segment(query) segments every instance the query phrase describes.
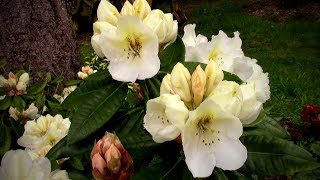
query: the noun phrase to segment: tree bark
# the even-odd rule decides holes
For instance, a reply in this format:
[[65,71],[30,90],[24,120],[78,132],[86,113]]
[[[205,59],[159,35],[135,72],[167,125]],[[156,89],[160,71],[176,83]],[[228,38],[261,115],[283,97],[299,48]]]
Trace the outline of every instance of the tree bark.
[[73,78],[80,67],[80,57],[75,34],[72,28],[71,20],[68,18],[64,0],[0,0],[0,54],[7,64],[4,68],[5,73],[12,71],[16,71],[23,69],[29,72],[34,79],[35,82],[39,80],[38,72],[44,74],[50,71],[53,76],[62,75],[66,80]]

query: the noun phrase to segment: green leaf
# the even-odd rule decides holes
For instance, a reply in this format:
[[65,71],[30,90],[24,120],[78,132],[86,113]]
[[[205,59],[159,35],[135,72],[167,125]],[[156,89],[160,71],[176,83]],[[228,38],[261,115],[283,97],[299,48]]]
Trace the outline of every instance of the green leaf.
[[142,156],[143,157],[147,154],[153,152],[150,150],[154,149],[160,145],[153,140],[149,133],[148,133],[143,130],[143,131],[138,132],[130,134],[127,135],[122,137],[123,136],[118,137],[120,138],[123,145],[133,156],[138,157]]
[[52,77],[51,78],[51,73],[49,72],[47,73],[46,74],[46,81],[49,82],[51,81]]
[[312,143],[310,146],[310,148],[311,152],[312,152],[317,155],[320,156],[320,142],[314,142],[316,143]]
[[11,143],[11,139],[10,128],[9,128],[3,124],[0,127],[1,131],[0,132],[0,156],[2,156],[9,150],[10,150]]
[[26,105],[24,100],[23,100],[21,96],[14,96],[13,99],[13,103],[12,103],[14,107],[15,107],[20,111],[24,110]]
[[255,126],[258,128],[263,129],[267,131],[274,136],[285,139],[290,139],[290,134],[276,121],[270,117],[268,116],[266,116],[262,122],[259,124]]
[[137,132],[142,126],[143,120],[143,118],[145,114],[143,107],[139,107],[129,111],[124,115],[115,121],[115,122],[117,125],[115,129],[116,134],[120,137],[124,137],[128,134]]
[[197,62],[183,62],[183,65],[187,68],[191,75],[195,70],[198,65],[200,65],[204,71],[205,67],[206,69],[206,64],[201,63]]
[[0,110],[5,110],[9,108],[11,106],[12,102],[12,97],[11,96],[7,96],[2,100],[0,100]]
[[92,98],[84,103],[77,110],[73,116],[68,138],[68,144],[72,144],[77,142],[85,138],[100,128],[109,121],[112,117],[118,110],[122,104],[126,96],[127,88],[126,84],[118,82],[113,82],[115,83],[109,84],[102,89],[99,93],[91,94]]
[[67,137],[65,137],[59,141],[55,146],[50,149],[50,150],[46,155],[46,156],[50,161],[59,159],[68,157],[72,157],[77,155],[82,154],[92,148],[85,146],[81,148],[75,145],[68,145],[67,142]]
[[53,84],[57,84],[63,81],[64,78],[61,76],[57,76],[52,82]]
[[84,175],[79,172],[74,171],[70,171],[69,173],[68,171],[68,175],[70,179],[77,180],[86,180],[91,179],[89,178],[85,175]]
[[89,76],[84,80],[89,81],[96,81],[107,80],[112,79],[111,74],[110,75],[109,71],[105,70],[101,70]]
[[39,82],[41,83],[34,84],[28,87],[27,90],[28,95],[32,95],[40,93],[46,86],[47,85],[47,81],[43,81],[45,82]]
[[146,83],[148,90],[149,94],[149,98],[155,98],[160,96],[160,91],[161,81],[158,76],[154,76],[153,78],[145,80],[146,82]]
[[226,176],[222,170],[218,168],[215,168],[211,176],[212,177],[217,180],[228,180],[227,176]]
[[74,108],[85,103],[86,103],[96,96],[96,95],[101,93],[105,91],[105,88],[107,88],[107,86],[112,86],[112,83],[115,81],[107,81],[101,80],[99,81],[90,81],[86,82],[78,87],[70,94],[67,97],[63,102],[62,105],[65,108]]
[[224,171],[225,175],[229,178],[227,179],[238,180],[243,180],[254,179],[252,178],[246,177],[246,176],[236,171]]
[[83,80],[70,80],[64,84],[66,85],[64,86],[69,86],[76,85],[80,84]]
[[38,108],[45,106],[43,105],[45,105],[46,97],[44,94],[39,94],[36,96],[35,103]]
[[130,179],[135,180],[144,180],[157,179],[161,179],[163,176],[168,170],[169,169],[166,163],[162,160],[161,161],[154,163],[151,165],[145,168],[141,171],[139,172],[134,174],[134,176]]
[[316,168],[320,167],[320,164],[313,159],[312,154],[307,151],[299,146],[294,144],[293,143],[276,137],[266,136],[258,136],[254,135],[252,136],[246,136],[241,138],[241,140],[247,149],[248,153],[248,158],[241,170],[252,174],[271,175],[271,176],[282,175],[292,175],[297,172],[312,170]]
[[183,62],[185,59],[185,48],[184,44],[182,40],[178,35],[177,38],[175,42],[171,44],[163,50],[164,51],[159,52],[159,56],[161,63],[161,71],[163,71],[169,73],[171,72],[174,65],[178,62]]
[[320,175],[320,169],[318,169],[308,172],[299,173],[291,178],[294,180],[312,180],[319,179]]
[[77,157],[72,157],[68,160],[68,164],[75,169],[78,170],[82,171],[85,170],[85,169],[81,161],[81,158]]
[[224,75],[224,80],[231,81],[233,81],[239,84],[239,85],[243,83],[243,82],[237,75],[230,73],[226,71],[223,71]]

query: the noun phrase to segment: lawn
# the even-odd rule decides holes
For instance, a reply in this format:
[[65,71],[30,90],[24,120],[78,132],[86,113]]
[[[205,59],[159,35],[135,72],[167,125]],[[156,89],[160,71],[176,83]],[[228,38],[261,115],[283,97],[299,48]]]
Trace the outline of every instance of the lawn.
[[[269,73],[270,84],[271,88],[271,98],[264,104],[265,109],[270,109],[269,114],[273,117],[287,117],[291,118],[296,122],[300,122],[300,112],[305,104],[312,103],[320,105],[320,47],[319,43],[320,37],[320,23],[316,22],[297,20],[292,18],[283,22],[276,22],[266,18],[253,16],[247,13],[245,9],[249,2],[234,2],[222,1],[219,3],[209,3],[205,2],[198,6],[193,7],[187,10],[188,23],[197,23],[196,32],[205,35],[210,38],[212,34],[218,34],[219,29],[225,31],[229,36],[233,36],[233,31],[239,31],[243,43],[242,48],[246,56],[256,59],[265,71]],[[82,60],[89,60],[92,54],[92,49],[89,42],[81,42],[80,47]],[[180,36],[184,30],[180,28]],[[187,2],[193,3],[196,1],[188,1]]]

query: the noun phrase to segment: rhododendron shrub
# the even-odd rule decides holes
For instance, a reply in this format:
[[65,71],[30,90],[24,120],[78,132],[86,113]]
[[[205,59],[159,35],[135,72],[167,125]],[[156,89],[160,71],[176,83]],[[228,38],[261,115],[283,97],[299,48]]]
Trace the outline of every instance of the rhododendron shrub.
[[[265,103],[270,97],[269,75],[259,64],[258,60],[246,56],[246,52],[242,48],[242,34],[235,29],[231,37],[221,30],[208,37],[196,33],[196,24],[185,25],[182,38],[178,35],[176,22],[171,14],[150,7],[146,0],[127,1],[119,12],[109,1],[101,0],[97,10],[97,20],[93,25],[94,32],[90,42],[97,55],[75,74],[76,79],[63,83],[63,77],[52,79],[49,73],[44,76],[42,82],[35,84],[29,84],[29,74],[23,71],[0,76],[0,110],[2,114],[0,125],[0,154],[4,158],[0,174],[7,177],[15,171],[10,165],[20,163],[10,149],[24,149],[21,162],[29,165],[18,170],[31,169],[37,177],[43,174],[47,177],[55,178],[86,179],[156,179],[231,178],[260,178],[284,175],[294,179],[302,173],[312,176],[312,171],[316,172],[320,165],[314,157],[318,157],[319,144],[315,143],[305,148],[291,141],[290,134],[274,118],[270,117]],[[315,106],[309,104],[301,114],[302,119],[314,127],[318,127],[319,109]],[[49,160],[51,165],[38,166],[38,158]],[[28,178],[30,174],[21,171],[21,176]]]

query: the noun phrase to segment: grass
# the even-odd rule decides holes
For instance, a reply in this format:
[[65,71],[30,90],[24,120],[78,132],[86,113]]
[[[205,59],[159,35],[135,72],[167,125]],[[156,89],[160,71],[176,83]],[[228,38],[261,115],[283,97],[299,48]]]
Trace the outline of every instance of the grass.
[[[239,31],[243,43],[242,48],[246,56],[257,59],[264,71],[269,73],[270,84],[271,88],[271,97],[264,105],[265,108],[271,108],[270,115],[274,117],[289,117],[298,123],[300,120],[300,112],[305,104],[312,103],[320,105],[320,46],[319,42],[320,38],[320,23],[292,20],[285,22],[273,22],[269,20],[247,14],[244,9],[247,3],[234,3],[225,1],[214,5],[205,3],[198,7],[192,9],[188,14],[188,23],[197,23],[196,32],[210,37],[217,34],[220,29],[226,32],[229,36],[233,36],[233,31]],[[89,55],[92,51],[91,47],[87,46],[80,46],[82,54]]]

